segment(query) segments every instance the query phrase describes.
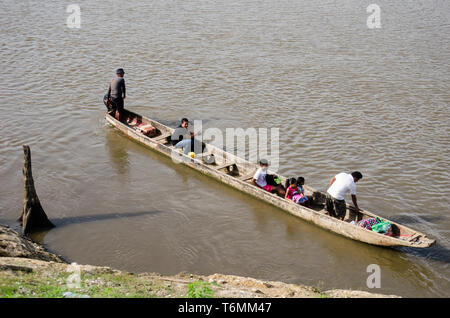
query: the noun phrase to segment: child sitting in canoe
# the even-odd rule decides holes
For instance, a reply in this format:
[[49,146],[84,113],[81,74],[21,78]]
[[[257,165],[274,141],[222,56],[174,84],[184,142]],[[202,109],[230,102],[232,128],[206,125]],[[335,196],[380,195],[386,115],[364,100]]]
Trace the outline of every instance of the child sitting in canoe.
[[300,191],[304,196],[306,199],[306,200],[303,205],[307,206],[311,208],[312,206],[312,199],[306,196],[304,190],[303,185],[305,184],[305,180],[303,176],[302,178],[301,176],[297,178],[297,186]]
[[260,162],[260,167],[255,173],[252,179],[252,184],[262,189],[271,193],[275,193],[279,196],[281,197],[285,197],[285,190],[281,184],[273,185],[269,185],[266,179],[268,175],[267,172],[269,164],[267,160],[265,159],[261,159]]
[[308,203],[308,198],[304,193],[303,186],[304,182],[304,178],[301,177],[299,178],[300,182],[300,188],[297,179],[293,178],[290,178],[286,180],[286,193],[285,198],[294,202],[298,204],[305,205]]

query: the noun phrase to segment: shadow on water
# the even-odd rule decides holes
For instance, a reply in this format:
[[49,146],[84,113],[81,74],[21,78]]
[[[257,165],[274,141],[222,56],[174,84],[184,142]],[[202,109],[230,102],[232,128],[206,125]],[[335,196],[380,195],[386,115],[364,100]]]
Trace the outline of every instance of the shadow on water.
[[[146,215],[155,215],[163,212],[156,210],[154,211],[143,211],[139,212],[119,213],[94,214],[90,215],[69,217],[53,218],[51,220],[56,227],[54,229],[59,229],[65,226],[69,226],[69,225],[85,223],[101,221],[115,219],[120,219],[134,217],[138,217]],[[44,241],[46,235],[51,229],[50,230],[40,231],[34,233],[29,236],[35,241],[42,244]]]
[[[415,256],[423,259],[437,261],[446,264],[450,263],[450,249],[440,245],[438,241],[436,244],[428,248],[424,249],[413,248],[405,247],[398,247],[394,249],[404,253],[408,255]],[[402,214],[404,215],[395,216],[391,218],[392,221],[408,226],[411,224],[418,224],[426,222],[430,222],[430,223],[442,220],[445,217],[434,215],[410,215]]]
[[52,220],[56,227],[60,228],[64,226],[83,223],[100,221],[112,219],[117,219],[133,217],[137,217],[145,215],[153,215],[157,214],[162,213],[162,211],[155,211],[130,212],[128,213],[117,213],[97,214],[81,216],[54,218]]
[[427,260],[431,260],[442,263],[446,264],[450,264],[450,249],[442,246],[441,247],[438,243],[433,246],[425,249],[415,249],[407,247],[399,247],[395,249],[404,253],[408,255],[418,257]]

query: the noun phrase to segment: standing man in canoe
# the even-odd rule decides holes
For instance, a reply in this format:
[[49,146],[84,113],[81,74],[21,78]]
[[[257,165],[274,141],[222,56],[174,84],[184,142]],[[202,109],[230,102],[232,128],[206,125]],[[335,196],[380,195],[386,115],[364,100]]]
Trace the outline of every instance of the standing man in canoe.
[[109,88],[108,93],[108,97],[112,104],[112,112],[117,119],[117,112],[118,114],[118,120],[121,121],[124,107],[124,100],[126,97],[126,89],[125,85],[124,72],[123,68],[116,69],[116,77],[112,81]]
[[362,174],[358,171],[355,171],[350,174],[342,172],[333,177],[330,182],[326,197],[326,208],[328,212],[328,215],[336,217],[343,221],[346,213],[346,203],[344,197],[346,193],[350,192],[355,209],[359,212],[356,195],[356,183],[363,178]]

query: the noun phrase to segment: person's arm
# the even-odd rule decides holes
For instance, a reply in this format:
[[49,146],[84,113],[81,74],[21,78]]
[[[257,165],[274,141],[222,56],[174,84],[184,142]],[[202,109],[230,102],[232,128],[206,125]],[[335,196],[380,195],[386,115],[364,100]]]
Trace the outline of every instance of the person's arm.
[[331,186],[336,180],[336,179],[334,176],[330,181],[329,186]]
[[357,199],[356,194],[352,194],[351,196],[356,212],[358,212],[360,210],[357,203]]
[[186,133],[183,135],[183,139],[190,139],[194,138],[194,133],[186,129]]
[[285,199],[290,199],[288,197],[289,189],[287,189],[285,195]]
[[252,179],[252,184],[258,187],[258,188],[262,188],[257,184],[256,180],[259,178],[260,174],[260,170],[258,169],[255,173]]
[[304,198],[305,197],[304,192],[304,191],[303,187],[298,187],[299,192],[302,198]]
[[194,138],[196,136],[200,136],[202,134],[200,130],[199,132],[195,133],[191,132],[191,138]]
[[254,178],[252,178],[252,184],[260,188],[262,188],[256,183],[256,179]]
[[360,211],[359,210],[359,208],[357,203],[356,190],[356,186],[354,182],[350,187],[350,192],[351,196],[356,212]]
[[110,83],[108,90],[108,96],[107,94],[108,99],[111,99],[111,85]]
[[126,97],[126,90],[125,81],[124,79],[122,83],[123,89],[123,99],[127,98]]

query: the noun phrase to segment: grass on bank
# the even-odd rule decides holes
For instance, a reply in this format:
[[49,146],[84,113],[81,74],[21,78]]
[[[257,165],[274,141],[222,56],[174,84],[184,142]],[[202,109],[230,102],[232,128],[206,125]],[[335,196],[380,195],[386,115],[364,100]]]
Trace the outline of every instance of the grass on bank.
[[169,286],[163,284],[159,285],[155,285],[152,281],[147,281],[144,279],[139,279],[135,276],[127,274],[103,274],[87,275],[81,279],[80,288],[69,288],[67,285],[67,279],[69,274],[59,274],[55,276],[41,275],[32,272],[30,273],[16,273],[10,274],[0,273],[0,298],[63,298],[65,292],[70,292],[79,296],[84,295],[91,297],[112,298],[116,297],[139,298],[158,297],[158,294],[170,294],[173,292]]
[[[213,298],[214,296],[214,291],[211,289],[212,283],[201,281],[195,281],[197,282],[189,283],[188,286],[188,291],[186,295],[187,298]],[[215,285],[219,285],[216,282]]]
[[81,281],[78,288],[69,288],[67,283],[69,277],[69,273],[53,272],[34,272],[11,271],[7,272],[0,272],[0,298],[64,298],[64,293],[69,292],[73,293],[75,297],[88,296],[92,298],[137,298],[170,297],[205,298],[210,298],[214,297],[213,286],[218,286],[218,284],[201,281],[196,281],[188,284],[182,288],[176,287],[169,281],[158,280],[154,278],[150,279],[143,276],[121,273],[94,274],[88,273],[81,276]]

